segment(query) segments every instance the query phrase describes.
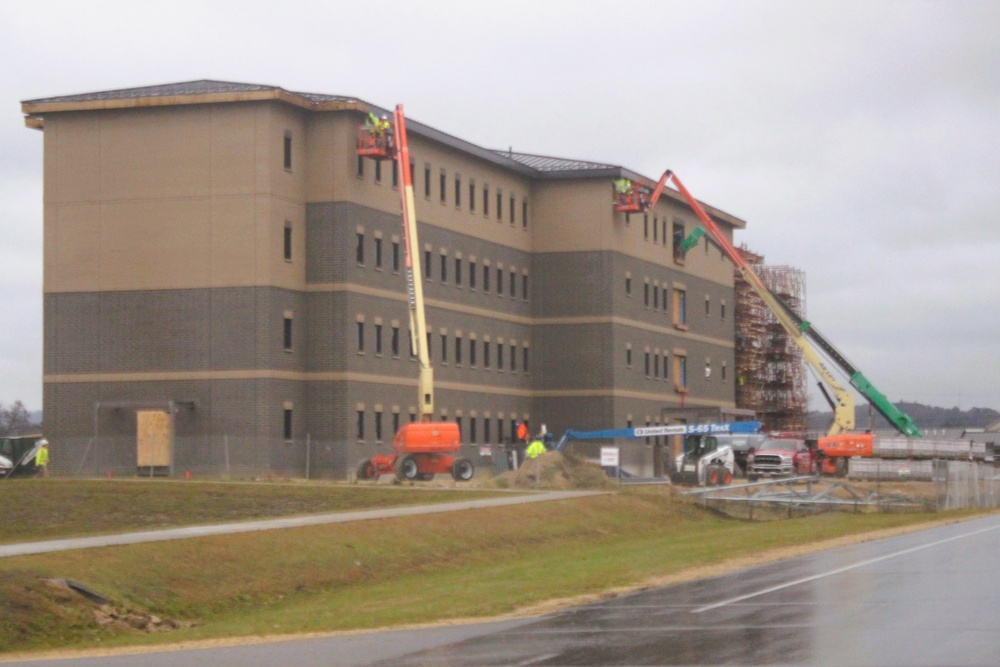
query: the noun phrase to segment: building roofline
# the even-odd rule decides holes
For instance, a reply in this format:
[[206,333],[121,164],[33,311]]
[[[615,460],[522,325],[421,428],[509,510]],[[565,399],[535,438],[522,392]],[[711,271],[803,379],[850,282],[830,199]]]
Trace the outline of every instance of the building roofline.
[[[184,105],[276,101],[310,111],[353,111],[359,114],[392,112],[390,110],[354,97],[289,91],[277,86],[208,80],[196,80],[186,82],[34,99],[21,102],[25,126],[31,129],[44,130],[44,116],[48,113],[147,108]],[[407,117],[407,131],[535,180],[567,180],[628,178],[653,188],[656,181],[618,165],[488,149],[444,132]],[[711,215],[736,228],[744,229],[747,222],[702,202]],[[665,188],[662,195],[687,207],[682,195],[670,188]]]
[[31,117],[55,112],[121,109],[198,104],[276,100],[310,110],[341,110],[354,108],[367,112],[369,107],[376,108],[360,99],[351,97],[294,92],[275,86],[236,83],[210,80],[198,80],[186,82],[61,96],[22,101],[22,112]]

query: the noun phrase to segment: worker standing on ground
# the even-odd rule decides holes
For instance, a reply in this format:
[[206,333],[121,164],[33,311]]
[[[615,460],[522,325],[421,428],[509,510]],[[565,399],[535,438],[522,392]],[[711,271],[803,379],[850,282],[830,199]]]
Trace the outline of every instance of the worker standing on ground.
[[537,437],[531,442],[526,451],[527,458],[534,459],[547,451],[545,446],[541,437]]
[[49,453],[47,440],[43,438],[39,443],[41,446],[35,457],[36,475],[47,479],[48,473]]

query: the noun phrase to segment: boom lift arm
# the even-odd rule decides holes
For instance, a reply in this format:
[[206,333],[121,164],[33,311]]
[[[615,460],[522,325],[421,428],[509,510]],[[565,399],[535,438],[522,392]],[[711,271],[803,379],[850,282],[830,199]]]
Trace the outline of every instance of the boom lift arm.
[[400,194],[405,244],[405,269],[411,341],[411,348],[415,353],[419,364],[418,397],[420,422],[403,425],[393,437],[393,454],[378,454],[360,463],[357,472],[358,479],[378,479],[379,475],[395,472],[397,479],[426,481],[441,473],[450,473],[456,481],[468,481],[474,474],[474,467],[470,459],[458,458],[461,445],[461,435],[457,422],[434,421],[434,395],[433,372],[429,357],[423,288],[412,179],[404,113],[401,104],[396,106],[392,125],[383,117],[358,128],[358,156],[395,160],[402,182]]
[[698,424],[679,424],[586,431],[566,430],[556,447],[557,452],[563,450],[569,440],[609,439],[624,438],[633,439],[655,436],[685,436],[685,444],[693,444],[690,450],[685,446],[685,450],[676,460],[676,469],[671,475],[671,480],[675,483],[716,486],[725,486],[731,482],[735,469],[735,456],[731,445],[719,446],[714,436],[725,434],[750,434],[759,432],[761,422],[737,422]]
[[404,226],[405,259],[411,339],[411,349],[416,351],[419,367],[418,391],[420,403],[421,422],[432,422],[434,405],[433,370],[430,364],[427,339],[423,289],[420,257],[417,245],[417,232],[412,177],[403,109],[401,104],[396,107],[394,114],[395,140],[395,156],[402,179],[400,195]]
[[621,193],[614,203],[616,212],[633,213],[638,213],[647,211],[655,207],[672,172],[666,170],[651,193],[645,186],[638,185],[633,182],[627,191]]
[[658,426],[634,427],[593,431],[576,431],[569,429],[565,432],[556,445],[555,450],[562,451],[569,440],[600,439],[610,439],[621,438],[634,439],[655,436],[664,436],[716,434],[758,433],[762,423],[754,421],[744,422],[734,422],[703,424],[678,424]]
[[850,378],[850,382],[895,428],[908,437],[923,437],[922,433],[909,416],[897,408],[810,323],[799,316],[764,284],[674,173],[667,169],[661,183],[671,179],[703,224],[681,244],[684,251],[694,246],[706,231],[733,262],[744,278],[770,309],[788,334],[802,351],[806,361],[833,392],[833,398],[821,382],[819,386],[834,412],[834,421],[826,435],[835,435],[855,428],[854,397],[840,383],[827,367],[810,339],[818,345]]

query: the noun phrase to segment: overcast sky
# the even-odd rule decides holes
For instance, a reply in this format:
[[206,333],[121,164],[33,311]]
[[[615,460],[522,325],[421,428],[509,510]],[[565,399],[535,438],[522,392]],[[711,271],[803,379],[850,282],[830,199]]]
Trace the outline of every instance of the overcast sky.
[[148,2],[0,0],[0,109],[0,255],[0,278],[5,318],[0,330],[0,403],[23,400],[31,410],[42,408],[42,133],[24,128],[20,100],[201,79],[275,85],[289,90],[349,95],[386,107],[403,102],[409,117],[481,146],[618,164],[655,179],[667,168],[674,169],[695,196],[748,222],[736,238],[773,263],[806,271],[808,318],[891,399],[945,406],[1000,408],[1000,39],[1000,1],[662,1],[602,2],[567,0],[320,2],[239,0]]

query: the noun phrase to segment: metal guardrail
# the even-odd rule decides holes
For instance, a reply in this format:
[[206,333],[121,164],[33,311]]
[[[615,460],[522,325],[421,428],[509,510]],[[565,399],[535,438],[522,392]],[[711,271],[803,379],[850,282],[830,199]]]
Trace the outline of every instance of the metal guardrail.
[[754,507],[786,508],[790,515],[796,510],[813,512],[821,510],[859,511],[873,507],[915,510],[926,510],[926,504],[917,499],[902,494],[863,490],[841,481],[828,483],[815,476],[798,476],[758,482],[689,490],[684,495],[700,496],[706,508],[712,503],[747,503],[751,519]]

